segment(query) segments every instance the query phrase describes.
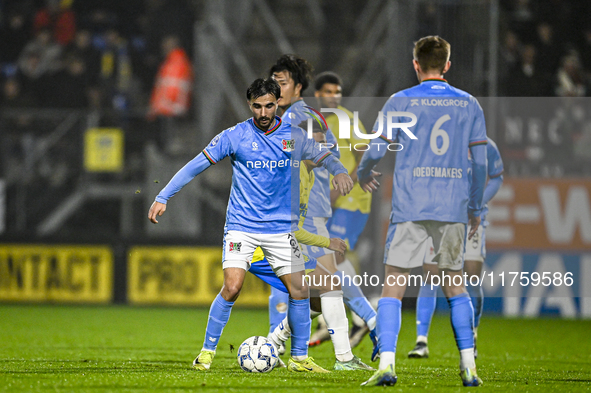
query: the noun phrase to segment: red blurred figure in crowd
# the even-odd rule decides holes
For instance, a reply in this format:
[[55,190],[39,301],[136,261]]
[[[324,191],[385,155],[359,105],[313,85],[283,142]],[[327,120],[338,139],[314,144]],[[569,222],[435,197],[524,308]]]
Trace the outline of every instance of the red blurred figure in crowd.
[[162,42],[162,48],[165,58],[159,69],[156,79],[150,102],[150,108],[149,117],[152,118],[159,116],[170,117],[175,117],[185,115],[189,109],[191,85],[193,77],[191,63],[184,49],[180,47],[178,36],[166,36]]
[[64,46],[68,45],[74,38],[76,31],[76,19],[75,14],[70,8],[73,1],[71,0],[47,0],[46,6],[38,11],[35,15],[33,25],[35,32],[48,27],[52,31],[54,40],[61,45]]

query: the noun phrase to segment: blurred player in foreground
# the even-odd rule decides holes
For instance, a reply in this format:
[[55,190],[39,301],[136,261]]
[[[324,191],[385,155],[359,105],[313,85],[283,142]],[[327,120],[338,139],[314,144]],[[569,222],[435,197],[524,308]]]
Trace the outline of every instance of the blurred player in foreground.
[[[483,194],[487,172],[486,149],[487,138],[483,112],[476,99],[467,93],[451,86],[442,77],[450,68],[450,45],[440,37],[428,35],[415,43],[413,63],[420,85],[395,93],[386,103],[374,126],[374,132],[382,132],[389,119],[398,124],[408,124],[407,128],[393,128],[390,137],[404,147],[397,152],[392,191],[392,210],[385,249],[385,279],[382,296],[378,303],[377,326],[380,360],[379,369],[363,386],[393,386],[397,380],[395,372],[395,352],[401,321],[401,305],[411,269],[422,265],[428,238],[433,238],[435,259],[442,275],[446,275],[442,288],[451,309],[451,322],[460,355],[460,376],[464,386],[479,386],[482,381],[477,376],[474,358],[473,308],[462,279],[463,253],[468,221],[470,225],[469,240],[475,234],[480,224]],[[364,155],[358,169],[359,182],[365,191],[377,190],[376,172],[371,171],[387,151],[388,141],[372,138],[371,147]],[[407,112],[391,119],[389,112]],[[468,149],[473,157],[469,161]]]
[[[476,343],[477,337],[477,332],[483,309],[484,297],[482,285],[471,285],[470,277],[474,276],[478,277],[479,283],[482,276],[483,266],[486,256],[485,233],[488,223],[486,219],[488,208],[487,204],[496,194],[502,185],[504,168],[500,153],[495,143],[487,137],[488,182],[484,191],[483,204],[483,210],[481,216],[481,223],[471,240],[466,244],[464,258],[464,270],[468,274],[467,289],[470,295],[474,311],[474,347],[475,359],[477,355]],[[408,354],[408,358],[427,358],[429,354],[427,339],[432,317],[436,307],[438,285],[433,286],[430,282],[424,281],[417,298],[416,313],[417,335],[416,345]],[[434,255],[432,246],[428,245],[426,261],[423,266],[424,275],[434,276],[438,274],[437,264],[431,261]]]
[[[344,238],[350,251],[354,250],[358,240],[367,222],[371,206],[372,195],[363,191],[357,181],[357,171],[358,165],[363,155],[363,150],[355,150],[355,144],[368,141],[358,138],[351,128],[350,132],[351,138],[342,138],[339,126],[339,120],[337,114],[331,114],[325,117],[328,127],[336,137],[340,155],[339,159],[348,171],[352,179],[356,183],[351,193],[344,197],[339,195],[337,190],[331,190],[330,198],[333,211],[327,225],[330,237]],[[372,337],[375,337],[376,315],[375,311],[359,287],[352,284],[347,301],[357,311],[352,313],[353,327],[350,332],[350,342],[351,348],[357,346],[366,334],[373,330]],[[341,105],[342,93],[342,80],[336,73],[328,71],[318,75],[315,80],[315,96],[318,100],[321,108],[336,108],[346,113],[353,122],[353,114]],[[335,254],[338,272],[341,277],[346,275],[352,278],[358,273],[346,254]],[[320,344],[330,338],[327,327],[319,317],[318,327],[309,340],[311,346]],[[359,128],[362,133],[366,133],[363,123],[359,122]]]
[[[295,126],[306,126],[311,116],[313,109],[307,105],[301,96],[308,86],[312,75],[312,67],[305,59],[292,55],[282,55],[271,68],[269,74],[281,85],[281,98],[278,104],[283,111],[282,120]],[[315,177],[315,181],[310,192],[308,209],[303,226],[306,231],[329,238],[330,236],[326,225],[332,214],[330,199],[330,174],[323,167],[318,167],[313,170]],[[363,295],[357,286],[353,284],[352,277],[344,279],[342,272],[337,270],[335,255],[333,251],[327,248],[303,245],[302,249],[306,255],[317,260],[327,272],[338,274],[341,279],[344,301],[351,310],[370,319],[372,310],[367,301],[358,301]],[[272,289],[269,308],[271,325],[271,332],[286,315],[278,313],[277,299],[282,299],[283,294],[276,289]],[[314,132],[313,136],[316,141],[322,144],[332,146],[331,150],[337,158],[340,154],[337,148],[337,141],[330,128],[325,126],[324,132]],[[371,336],[375,345],[375,331]],[[364,309],[369,305],[369,311]]]
[[[348,321],[343,302],[343,293],[339,281],[333,280],[331,272],[326,269],[313,258],[308,257],[304,252],[305,267],[309,286],[318,294],[310,296],[311,308],[311,316],[315,317],[321,312],[332,332],[330,336],[333,343],[336,359],[333,369],[337,371],[362,370],[375,370],[364,363],[358,357],[353,355],[347,334],[348,330]],[[300,166],[300,191],[299,210],[300,216],[298,224],[298,229],[294,234],[300,244],[328,248],[337,253],[343,255],[347,248],[346,244],[341,238],[329,238],[319,235],[314,235],[302,228],[308,209],[309,195],[315,180],[313,169],[317,166],[312,162],[306,159]],[[287,293],[287,290],[283,284],[274,274],[261,249],[257,248],[249,271],[279,291]],[[287,316],[274,330],[269,336],[281,355],[285,350],[285,343],[289,338],[291,334]]]
[[230,155],[233,169],[232,184],[224,234],[222,264],[224,271],[223,287],[211,305],[203,348],[193,363],[194,368],[207,371],[211,366],[222,331],[228,321],[233,304],[238,297],[255,249],[261,247],[274,272],[282,281],[289,293],[289,324],[293,333],[290,363],[297,364],[298,371],[324,372],[308,355],[307,341],[310,333],[309,288],[303,279],[304,263],[299,245],[292,232],[297,229],[298,207],[298,188],[294,199],[291,174],[292,165],[298,166],[302,159],[311,159],[315,164],[325,166],[333,174],[336,187],[346,194],[351,190],[353,183],[340,162],[328,152],[306,137],[303,130],[299,133],[276,116],[277,102],[281,89],[273,79],[256,79],[248,89],[246,95],[253,117],[218,134],[202,152],[179,171],[159,194],[149,210],[149,218],[154,224],[165,211],[167,201],[192,179],[210,166]]

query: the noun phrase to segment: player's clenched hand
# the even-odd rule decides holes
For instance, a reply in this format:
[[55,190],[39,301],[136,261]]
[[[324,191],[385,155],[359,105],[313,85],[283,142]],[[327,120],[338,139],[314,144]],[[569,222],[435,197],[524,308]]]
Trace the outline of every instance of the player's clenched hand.
[[330,244],[328,248],[331,250],[336,252],[344,256],[345,251],[346,253],[347,247],[346,243],[344,240],[337,238],[330,238]]
[[481,222],[481,220],[480,216],[474,216],[470,214],[469,217],[470,230],[468,234],[468,240],[470,240],[477,231],[478,228]]
[[369,192],[372,193],[377,190],[380,186],[380,183],[375,179],[382,175],[381,173],[371,170],[370,175],[362,179],[359,179],[359,183],[361,187],[365,192]]
[[339,191],[342,195],[347,195],[352,189],[354,185],[353,181],[347,173],[342,173],[335,176],[334,177],[332,181],[334,188]]
[[157,216],[162,216],[166,209],[166,204],[161,203],[156,201],[154,201],[149,210],[148,218],[152,223],[156,224],[158,223],[157,218]]

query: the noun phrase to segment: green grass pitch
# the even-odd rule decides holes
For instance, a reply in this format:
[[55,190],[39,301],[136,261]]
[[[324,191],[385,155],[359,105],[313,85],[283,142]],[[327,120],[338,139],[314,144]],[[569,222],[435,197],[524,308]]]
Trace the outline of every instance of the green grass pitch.
[[[62,306],[0,305],[0,391],[26,392],[31,391],[85,391],[89,392],[120,391],[136,392],[140,391],[267,392],[334,392],[365,391],[358,386],[372,374],[367,372],[334,372],[324,375],[291,373],[283,369],[266,374],[248,374],[239,369],[234,348],[251,335],[265,335],[267,328],[267,310],[234,309],[230,321],[223,334],[212,369],[208,372],[197,372],[190,367],[192,361],[201,348],[208,310],[184,308],[87,307]],[[485,315],[479,333],[477,366],[485,385],[477,389],[484,391],[587,391],[591,389],[591,321],[550,319],[507,319]],[[431,357],[427,359],[407,359],[405,355],[414,345],[414,313],[404,313],[398,348],[397,363],[398,385],[388,390],[473,391],[477,388],[462,388],[458,373],[458,356],[447,315],[439,314],[435,316],[430,336]],[[328,368],[335,362],[331,343],[326,343],[309,351],[319,364]],[[368,337],[353,351],[368,363],[371,344]]]

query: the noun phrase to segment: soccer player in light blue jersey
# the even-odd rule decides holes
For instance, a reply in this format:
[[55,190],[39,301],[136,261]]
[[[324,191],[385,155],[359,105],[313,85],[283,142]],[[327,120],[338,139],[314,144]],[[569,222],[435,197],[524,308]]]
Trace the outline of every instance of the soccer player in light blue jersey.
[[193,363],[194,368],[207,371],[212,363],[216,348],[235,301],[238,297],[255,249],[260,246],[274,272],[282,281],[289,293],[288,308],[289,322],[292,332],[292,354],[288,366],[290,370],[317,372],[328,372],[313,362],[307,354],[307,343],[310,333],[309,303],[308,286],[303,280],[304,264],[300,247],[293,234],[298,225],[299,175],[294,180],[292,165],[299,172],[299,164],[302,159],[311,159],[315,164],[324,165],[334,176],[335,186],[345,194],[351,191],[353,183],[341,163],[312,140],[307,138],[303,130],[296,130],[276,116],[277,100],[280,95],[280,86],[273,79],[258,79],[247,89],[247,100],[254,117],[218,134],[202,152],[179,171],[159,194],[149,210],[149,218],[154,224],[165,211],[167,201],[192,179],[210,166],[229,156],[233,167],[232,185],[228,207],[224,234],[222,264],[224,271],[224,281],[222,289],[211,305],[203,348]]
[[[488,224],[486,218],[488,211],[487,203],[495,196],[502,184],[504,167],[500,153],[494,141],[488,138],[487,148],[488,174],[488,181],[484,190],[483,209],[481,216],[481,223],[471,240],[467,242],[464,256],[465,262],[464,269],[468,276],[467,289],[470,295],[474,311],[474,343],[475,359],[477,355],[476,343],[477,332],[483,309],[484,297],[482,285],[469,285],[477,280],[469,281],[473,275],[480,280],[486,255],[485,238],[486,228]],[[439,286],[425,281],[420,290],[416,306],[417,338],[415,347],[408,354],[409,358],[425,358],[429,356],[427,341],[428,334],[433,314],[435,310],[437,301],[437,291]],[[437,264],[432,262],[434,253],[428,251],[423,267],[423,275],[431,277],[438,274]]]
[[[401,302],[407,285],[410,269],[422,265],[428,239],[432,237],[436,261],[443,277],[442,288],[451,309],[451,322],[460,355],[460,375],[464,386],[478,386],[482,381],[477,377],[474,356],[473,315],[472,305],[462,279],[463,253],[468,221],[470,225],[469,240],[479,227],[483,195],[487,172],[486,149],[487,138],[483,112],[476,99],[467,93],[450,86],[443,77],[450,67],[450,44],[438,36],[427,36],[415,42],[413,63],[420,85],[396,93],[386,102],[374,126],[374,133],[385,132],[384,138],[372,139],[369,150],[365,152],[358,169],[359,181],[365,191],[375,191],[379,184],[376,179],[377,173],[372,170],[395,140],[404,147],[397,152],[394,174],[392,196],[392,209],[385,249],[385,280],[381,298],[378,303],[377,322],[378,348],[374,349],[375,358],[380,355],[379,369],[363,386],[395,385],[397,378],[395,372],[395,352],[401,321]],[[468,151],[473,155],[470,162]]]

